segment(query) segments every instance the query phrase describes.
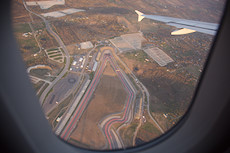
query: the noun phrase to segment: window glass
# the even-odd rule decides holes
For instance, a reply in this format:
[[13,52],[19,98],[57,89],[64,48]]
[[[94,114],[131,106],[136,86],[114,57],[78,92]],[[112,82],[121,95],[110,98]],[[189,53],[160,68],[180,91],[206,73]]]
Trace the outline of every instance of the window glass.
[[95,0],[91,1],[83,0],[12,0],[12,19],[14,31],[27,71],[45,115],[55,133],[61,138],[74,145],[84,148],[98,150],[123,149],[140,145],[155,139],[165,133],[177,123],[186,112],[190,104],[211,45],[217,31],[224,7],[225,0],[138,0]]

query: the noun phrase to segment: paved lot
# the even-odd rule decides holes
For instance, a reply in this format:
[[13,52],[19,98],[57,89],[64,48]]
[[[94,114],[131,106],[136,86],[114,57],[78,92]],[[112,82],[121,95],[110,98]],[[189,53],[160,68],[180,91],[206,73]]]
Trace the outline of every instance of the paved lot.
[[142,35],[142,33],[134,33],[132,34],[126,34],[119,37],[117,37],[113,39],[110,40],[110,41],[120,52],[124,52],[134,50],[141,49],[142,47],[142,42],[146,40],[145,39]]
[[154,60],[161,66],[166,66],[168,63],[173,62],[175,61],[170,57],[163,51],[160,49],[156,47],[151,47],[144,50],[153,60]]
[[48,112],[49,112],[60,102],[66,97],[69,95],[72,89],[76,84],[78,81],[78,75],[74,73],[69,73],[67,76],[62,79],[53,87],[53,91],[50,93],[46,99],[44,104],[43,107],[45,114]]

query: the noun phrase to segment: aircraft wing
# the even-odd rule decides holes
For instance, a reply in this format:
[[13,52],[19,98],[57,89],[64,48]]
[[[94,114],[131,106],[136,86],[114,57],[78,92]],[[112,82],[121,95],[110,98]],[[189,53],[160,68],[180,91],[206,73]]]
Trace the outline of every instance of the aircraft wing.
[[219,26],[219,24],[213,23],[204,22],[191,20],[182,19],[170,17],[154,15],[146,15],[139,11],[135,10],[135,11],[138,15],[138,21],[139,23],[142,19],[146,18],[162,22],[166,23],[168,25],[174,26],[178,28],[184,28],[177,31],[172,32],[171,34],[174,35],[179,35],[186,34],[194,32],[199,32],[212,35],[215,35]]

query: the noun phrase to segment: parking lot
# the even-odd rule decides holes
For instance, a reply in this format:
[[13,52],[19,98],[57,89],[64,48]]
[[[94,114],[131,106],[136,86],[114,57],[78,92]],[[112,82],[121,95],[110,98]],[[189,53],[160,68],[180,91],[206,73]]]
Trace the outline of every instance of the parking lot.
[[78,82],[79,77],[76,73],[72,73],[70,71],[67,75],[55,84],[53,88],[48,96],[45,101],[43,107],[44,112],[46,113],[53,109],[53,108],[63,100],[70,94],[72,90],[76,85]]

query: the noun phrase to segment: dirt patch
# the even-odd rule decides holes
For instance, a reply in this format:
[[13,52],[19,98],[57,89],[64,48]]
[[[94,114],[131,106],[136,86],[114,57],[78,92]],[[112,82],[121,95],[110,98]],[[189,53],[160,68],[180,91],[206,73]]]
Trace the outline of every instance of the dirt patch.
[[[128,28],[130,33],[134,33],[138,32],[138,31],[137,27],[136,27],[127,20],[126,18],[122,16],[118,16],[117,19],[118,23],[119,23],[124,26]],[[136,20],[136,15],[135,18]]]
[[114,71],[111,67],[112,66],[107,66],[107,68],[103,73],[103,75],[107,76],[111,76],[116,77],[116,73]]
[[68,50],[70,55],[77,55],[86,54],[91,50],[93,49],[79,49],[78,45],[77,47],[76,44],[77,43],[66,46],[67,47],[67,51]]
[[138,125],[138,123],[136,119],[135,121],[134,121],[130,124],[129,125],[122,128],[121,128],[119,132],[124,144],[125,149],[126,148],[134,146],[133,145],[133,139],[135,131]]
[[104,72],[100,82],[95,92],[93,97],[88,106],[86,110],[83,114],[81,118],[79,123],[71,136],[72,141],[70,142],[75,142],[74,144],[78,145],[79,146],[84,147],[88,146],[89,148],[96,149],[103,149],[106,143],[105,138],[102,133],[98,126],[99,121],[104,117],[112,113],[120,112],[123,108],[127,95],[120,81],[116,75],[115,77],[115,73],[110,65],[107,65]]

